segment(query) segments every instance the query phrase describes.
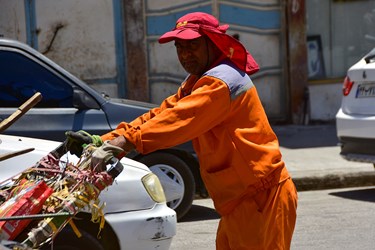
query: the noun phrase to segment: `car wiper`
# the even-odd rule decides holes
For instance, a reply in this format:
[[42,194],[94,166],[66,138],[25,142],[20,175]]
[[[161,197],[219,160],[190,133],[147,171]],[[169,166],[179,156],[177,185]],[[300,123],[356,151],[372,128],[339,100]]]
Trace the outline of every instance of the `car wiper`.
[[374,60],[375,56],[375,48],[369,52],[364,58],[364,60],[365,60],[367,64],[371,62],[373,58]]

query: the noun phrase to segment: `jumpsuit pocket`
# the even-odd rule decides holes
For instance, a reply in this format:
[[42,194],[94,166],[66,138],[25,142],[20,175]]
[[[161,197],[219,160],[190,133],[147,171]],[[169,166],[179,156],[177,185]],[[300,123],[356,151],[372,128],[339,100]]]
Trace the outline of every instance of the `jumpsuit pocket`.
[[269,202],[272,197],[272,190],[275,188],[271,188],[269,189],[268,189],[261,191],[254,195],[253,200],[255,203],[257,207],[257,211],[260,213],[261,213],[266,209]]
[[234,199],[239,197],[244,192],[245,188],[234,167],[227,167],[229,168],[222,169],[218,171],[212,172],[202,171],[202,177],[204,180],[207,188],[213,200],[217,201],[223,204]]

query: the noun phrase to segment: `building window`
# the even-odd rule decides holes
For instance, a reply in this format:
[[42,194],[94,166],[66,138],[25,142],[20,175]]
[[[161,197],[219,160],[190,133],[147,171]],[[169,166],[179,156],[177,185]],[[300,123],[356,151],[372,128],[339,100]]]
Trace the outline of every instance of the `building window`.
[[326,1],[316,0],[306,0],[307,45],[308,55],[308,67],[309,79],[341,78],[345,76],[348,68],[359,60],[373,48],[375,47],[375,0],[330,0]]

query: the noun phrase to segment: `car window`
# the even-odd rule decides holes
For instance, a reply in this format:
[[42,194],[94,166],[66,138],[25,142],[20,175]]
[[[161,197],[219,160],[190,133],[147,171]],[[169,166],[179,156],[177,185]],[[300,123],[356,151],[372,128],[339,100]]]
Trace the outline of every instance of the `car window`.
[[42,93],[42,100],[35,106],[38,107],[50,108],[61,107],[73,107],[72,103],[73,97],[73,88],[65,81],[35,61],[34,61],[22,54],[11,51],[0,51],[0,107],[18,107],[22,104],[37,92]]

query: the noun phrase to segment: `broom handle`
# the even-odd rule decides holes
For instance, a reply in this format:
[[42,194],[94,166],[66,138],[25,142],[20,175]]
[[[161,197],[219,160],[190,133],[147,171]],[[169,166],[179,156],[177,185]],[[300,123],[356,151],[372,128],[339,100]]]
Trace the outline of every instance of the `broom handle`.
[[26,149],[17,151],[8,153],[1,155],[0,156],[0,161],[3,161],[13,157],[17,156],[30,152],[34,150],[34,148],[28,148]]
[[42,98],[42,96],[40,92],[37,92],[30,98],[17,109],[19,110],[16,111],[7,118],[3,120],[0,124],[0,133],[2,133],[4,131],[16,121],[24,114],[38,103],[39,103]]

